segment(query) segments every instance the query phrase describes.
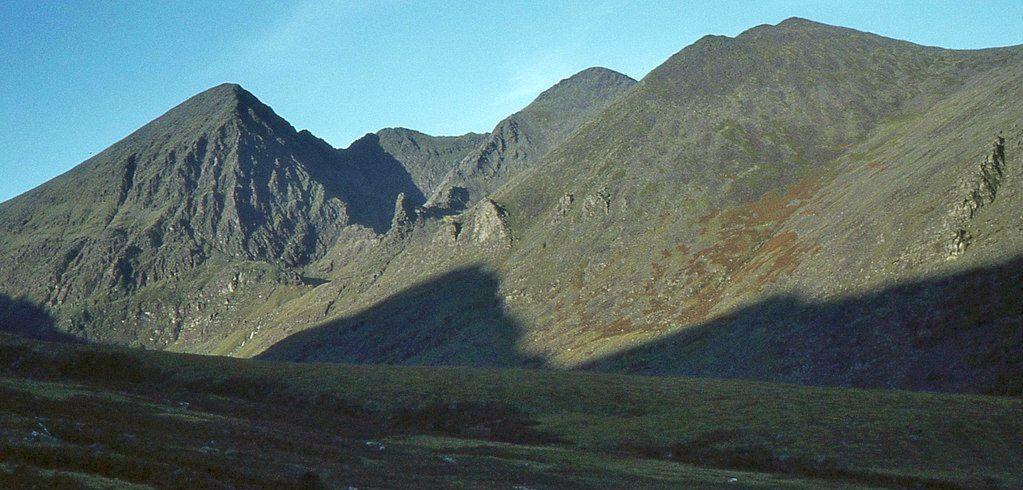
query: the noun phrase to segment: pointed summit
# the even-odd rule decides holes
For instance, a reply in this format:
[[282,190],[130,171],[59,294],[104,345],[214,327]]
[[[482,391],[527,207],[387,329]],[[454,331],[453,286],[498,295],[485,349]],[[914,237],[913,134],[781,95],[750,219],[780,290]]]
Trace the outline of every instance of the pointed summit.
[[226,82],[212,87],[189,98],[182,104],[200,100],[215,101],[220,100],[227,101],[237,101],[245,94],[251,97],[253,96],[240,85],[236,83]]
[[542,93],[536,98],[531,106],[551,102],[557,104],[568,104],[577,103],[581,104],[585,102],[577,99],[588,99],[592,97],[599,97],[600,92],[606,90],[618,91],[621,87],[631,87],[636,81],[624,74],[602,67],[590,67],[562,80]]
[[252,107],[261,109],[267,107],[251,93],[238,84],[234,83],[223,83],[203,91],[187,99],[171,111],[187,108],[197,109],[204,108],[211,111],[222,110],[244,110]]
[[295,128],[289,123],[279,116],[268,106],[238,84],[225,83],[206,90],[189,98],[125,138],[122,142],[138,139],[147,140],[153,138],[164,139],[168,137],[180,138],[219,131],[226,124],[243,120],[254,122],[285,134],[292,135],[296,133]]

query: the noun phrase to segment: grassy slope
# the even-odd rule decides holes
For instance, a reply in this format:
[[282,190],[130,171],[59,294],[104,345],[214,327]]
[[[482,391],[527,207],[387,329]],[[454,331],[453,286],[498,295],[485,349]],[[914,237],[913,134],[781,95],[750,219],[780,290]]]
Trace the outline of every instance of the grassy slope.
[[[1001,355],[1019,349],[1023,309],[1018,266],[1023,247],[1020,237],[1020,192],[1023,187],[1019,99],[1023,66],[1018,57],[972,78],[960,89],[943,99],[884,122],[864,140],[784,194],[771,193],[753,204],[710,214],[699,224],[721,244],[703,250],[669,246],[650,259],[662,285],[687,281],[703,259],[720,268],[729,280],[688,298],[668,295],[650,311],[678,311],[673,324],[657,343],[610,357],[641,372],[757,378],[791,382],[917,388],[942,385],[952,391],[1018,390],[1019,354]],[[991,135],[1004,130],[1008,142],[1006,166],[993,202],[986,202],[964,226],[955,222],[953,209],[968,195],[962,183],[978,180]],[[968,251],[956,260],[947,260],[947,245],[960,225],[973,235]],[[748,252],[741,244],[753,238],[758,247]]]
[[0,483],[32,478],[79,482],[88,475],[163,487],[236,485],[297,487],[307,483],[338,487],[399,487],[412,481],[432,487],[552,488],[726,486],[730,476],[751,487],[810,487],[848,485],[967,487],[1022,485],[1023,400],[956,395],[812,388],[745,382],[511,370],[286,364],[98,347],[40,343],[4,336],[0,338],[0,388],[5,402],[0,411]]

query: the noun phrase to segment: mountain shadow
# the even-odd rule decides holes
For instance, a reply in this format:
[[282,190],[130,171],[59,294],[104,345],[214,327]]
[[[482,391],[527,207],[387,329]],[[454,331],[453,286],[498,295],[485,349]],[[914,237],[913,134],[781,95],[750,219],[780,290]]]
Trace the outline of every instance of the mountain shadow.
[[58,329],[53,318],[47,310],[27,300],[20,298],[13,298],[4,294],[0,294],[0,332],[2,332],[39,340],[82,343],[82,340]]
[[419,365],[454,365],[500,367],[540,367],[544,365],[543,359],[523,354],[518,346],[523,330],[516,320],[505,314],[499,294],[499,280],[495,274],[478,266],[470,266],[445,273],[406,289],[356,314],[296,333],[273,345],[257,357],[263,359],[312,362],[375,363]]
[[808,302],[794,295],[778,295],[654,342],[594,360],[583,368],[640,374],[736,378],[815,385],[846,386],[1013,395],[1023,395],[1023,256],[997,265],[891,286],[877,291],[830,302]]

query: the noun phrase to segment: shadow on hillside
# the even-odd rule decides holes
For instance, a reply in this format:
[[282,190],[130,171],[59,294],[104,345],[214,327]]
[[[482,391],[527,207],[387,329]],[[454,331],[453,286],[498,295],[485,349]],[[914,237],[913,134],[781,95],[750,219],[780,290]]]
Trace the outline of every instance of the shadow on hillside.
[[586,369],[658,375],[685,375],[750,379],[807,384],[1021,395],[1023,391],[1023,256],[995,266],[896,285],[872,293],[824,303],[809,302],[792,295],[775,296],[700,325],[694,326],[649,344],[632,348],[589,363]]
[[[746,379],[803,384],[1018,395],[1023,394],[1023,256],[998,265],[895,285],[871,293],[825,302],[813,302],[794,295],[778,295],[736,310],[727,315],[583,365],[583,369],[651,375],[678,375]],[[544,367],[545,359],[525,354],[518,347],[524,329],[517,321],[504,314],[496,275],[477,266],[454,271],[407,289],[359,313],[293,335],[270,347],[259,358],[291,361],[516,367]]]
[[505,314],[498,292],[499,282],[496,275],[479,267],[468,267],[452,271],[406,289],[352,316],[332,321],[295,334],[273,345],[258,357],[264,359],[315,362],[375,363],[425,365],[455,365],[505,367],[540,367],[544,363],[541,359],[523,354],[516,346],[524,330],[515,320]]
[[80,343],[82,340],[57,329],[54,320],[47,310],[25,299],[16,299],[4,294],[0,294],[0,331],[24,337],[41,340]]

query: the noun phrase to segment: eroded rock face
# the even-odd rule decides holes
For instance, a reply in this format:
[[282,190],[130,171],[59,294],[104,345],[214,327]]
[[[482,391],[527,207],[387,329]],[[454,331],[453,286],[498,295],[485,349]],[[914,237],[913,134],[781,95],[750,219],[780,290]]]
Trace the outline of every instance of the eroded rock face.
[[959,191],[963,198],[954,205],[949,215],[949,222],[954,234],[946,246],[947,260],[955,260],[962,256],[969,247],[972,237],[966,227],[980,208],[995,201],[1000,186],[1004,178],[1006,157],[1004,137],[1000,134],[994,139],[990,152],[980,164],[978,169],[960,182]]
[[512,234],[506,218],[507,214],[505,210],[492,200],[484,199],[467,214],[467,232],[462,235],[461,239],[482,245],[506,248],[511,246]]
[[562,216],[566,215],[569,211],[574,201],[574,195],[570,193],[566,193],[559,201],[558,206],[558,214]]
[[584,204],[584,209],[587,216],[591,218],[609,214],[611,209],[611,198],[610,191],[605,187],[588,196]]
[[440,189],[427,205],[430,207],[446,211],[452,211],[465,209],[468,204],[470,199],[470,195],[468,190],[462,187],[456,186],[447,186]]
[[455,241],[459,239],[463,224],[459,217],[455,216],[445,216],[443,219],[443,225],[441,233],[441,236],[451,241]]
[[416,219],[416,214],[414,205],[409,200],[404,193],[400,193],[395,202],[394,214],[391,225],[390,232],[399,234],[406,233],[413,227]]

